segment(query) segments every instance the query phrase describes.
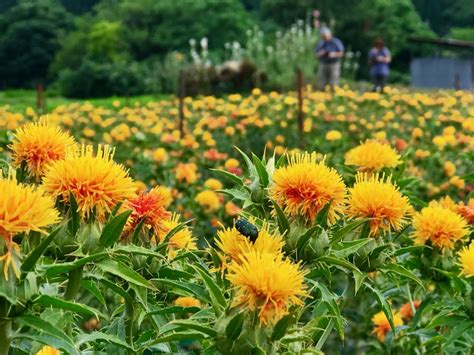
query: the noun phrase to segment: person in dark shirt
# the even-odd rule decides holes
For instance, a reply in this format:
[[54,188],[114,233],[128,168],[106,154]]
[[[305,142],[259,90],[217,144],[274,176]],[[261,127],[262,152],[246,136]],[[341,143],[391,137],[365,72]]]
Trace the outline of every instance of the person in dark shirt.
[[315,52],[316,56],[319,60],[319,65],[317,77],[317,84],[318,88],[323,89],[328,85],[333,86],[337,86],[339,81],[341,60],[344,54],[344,47],[341,41],[337,38],[333,36],[329,28],[323,26],[320,31],[321,41],[317,46]]
[[368,58],[370,69],[370,73],[374,86],[372,91],[380,91],[382,92],[387,81],[389,74],[389,64],[391,61],[391,56],[389,50],[385,46],[383,38],[377,38],[374,42],[374,46],[369,52]]

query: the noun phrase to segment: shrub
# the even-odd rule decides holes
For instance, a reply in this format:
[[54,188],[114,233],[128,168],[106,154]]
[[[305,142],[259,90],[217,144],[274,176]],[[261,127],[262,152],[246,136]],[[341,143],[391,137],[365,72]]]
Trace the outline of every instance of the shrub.
[[77,70],[66,69],[60,73],[58,83],[63,96],[75,98],[102,97],[116,95],[137,95],[146,92],[146,84],[142,78],[147,77],[147,71],[144,66],[134,62],[97,63],[86,59]]

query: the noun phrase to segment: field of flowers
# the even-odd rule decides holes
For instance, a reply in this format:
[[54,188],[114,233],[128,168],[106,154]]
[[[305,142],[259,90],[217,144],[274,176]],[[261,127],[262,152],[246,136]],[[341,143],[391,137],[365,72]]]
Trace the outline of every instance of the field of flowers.
[[118,99],[108,109],[83,102],[62,105],[40,118],[31,107],[22,113],[0,108],[0,354],[143,354],[166,353],[241,354],[364,354],[469,354],[474,350],[474,243],[470,244],[474,221],[474,99],[471,92],[416,92],[388,87],[384,93],[359,93],[344,87],[333,92],[314,92],[307,86],[304,98],[302,127],[298,125],[298,101],[296,93],[264,93],[256,88],[247,96],[185,98],[184,123],[180,132],[178,99],[127,105]]

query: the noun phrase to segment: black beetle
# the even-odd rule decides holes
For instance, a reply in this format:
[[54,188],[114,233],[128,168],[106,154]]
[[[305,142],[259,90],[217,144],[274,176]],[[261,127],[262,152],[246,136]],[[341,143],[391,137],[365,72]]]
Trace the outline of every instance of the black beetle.
[[258,236],[259,231],[255,225],[251,223],[246,219],[245,218],[241,218],[235,222],[235,226],[238,231],[243,235],[248,238],[251,242],[255,242]]

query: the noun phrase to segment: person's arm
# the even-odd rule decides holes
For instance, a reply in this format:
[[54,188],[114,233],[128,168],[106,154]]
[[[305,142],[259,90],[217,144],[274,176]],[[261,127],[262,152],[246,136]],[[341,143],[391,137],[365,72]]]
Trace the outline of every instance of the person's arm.
[[[316,54],[317,57],[320,58],[325,56],[327,52],[323,49],[319,50]],[[329,55],[331,54],[330,52]]]
[[376,58],[379,62],[387,63],[387,64],[391,62],[391,56],[389,51],[387,50],[389,49],[386,49],[382,52],[384,53]]
[[374,51],[371,49],[368,54],[368,65],[371,66],[373,65],[374,61]]
[[344,53],[343,51],[338,51],[336,52],[329,52],[328,55],[330,58],[339,58],[343,57]]
[[391,55],[388,49],[385,49],[385,61],[387,64],[390,63],[392,58],[391,59]]
[[335,39],[335,41],[337,49],[336,51],[329,52],[328,56],[331,58],[339,58],[343,57],[344,53],[344,47],[341,41],[337,39]]
[[320,58],[326,55],[326,52],[323,48],[323,44],[321,41],[321,44],[320,42],[316,48],[316,57],[319,58]]

